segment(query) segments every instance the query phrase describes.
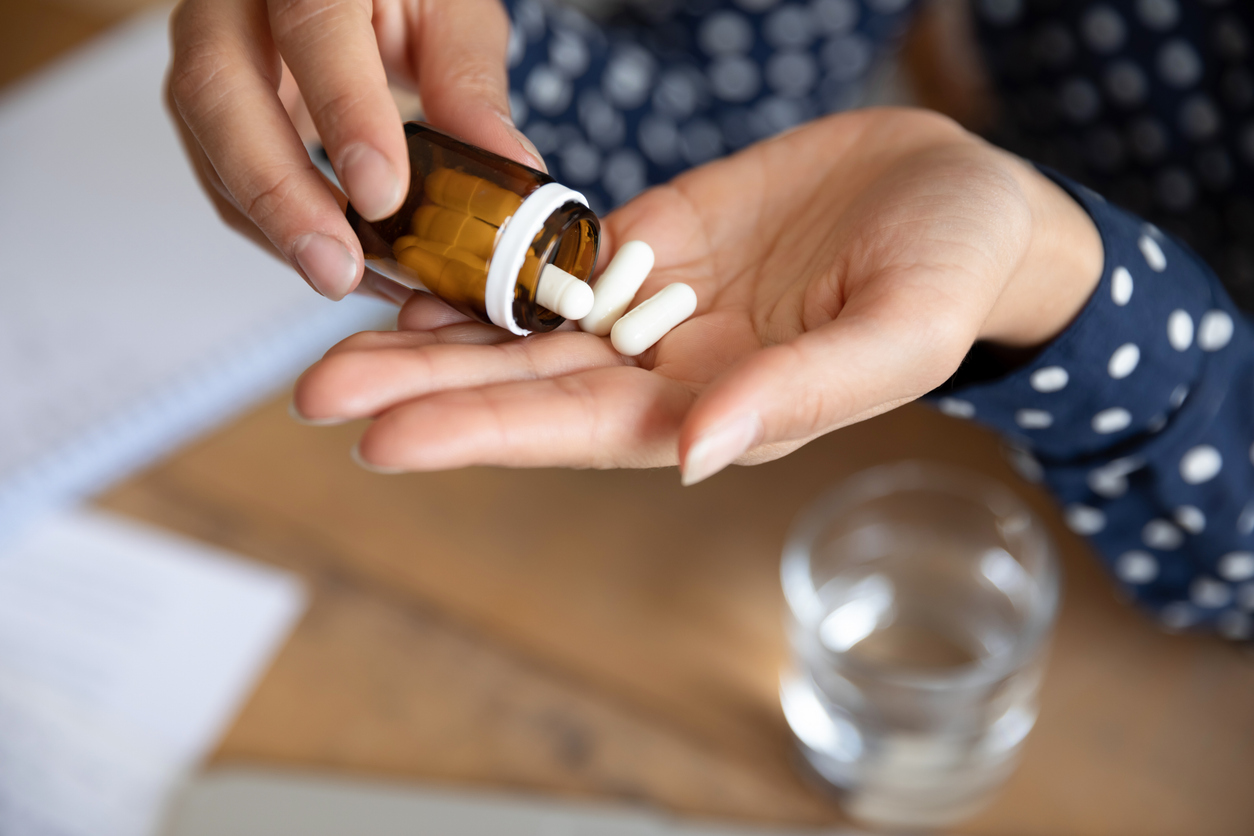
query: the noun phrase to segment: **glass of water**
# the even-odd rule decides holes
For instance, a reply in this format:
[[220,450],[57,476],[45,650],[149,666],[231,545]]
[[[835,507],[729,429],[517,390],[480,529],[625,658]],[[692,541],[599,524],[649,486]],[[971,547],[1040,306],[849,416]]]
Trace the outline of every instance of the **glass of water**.
[[1014,769],[1023,741],[1036,720],[1038,688],[1048,639],[1059,601],[1059,571],[1052,542],[1040,520],[1004,486],[976,474],[938,464],[910,461],[868,469],[842,483],[803,513],[789,535],[780,570],[787,605],[791,663],[780,680],[783,711],[805,759],[818,775],[839,789],[847,812],[864,822],[886,826],[926,827],[950,824],[979,811]]

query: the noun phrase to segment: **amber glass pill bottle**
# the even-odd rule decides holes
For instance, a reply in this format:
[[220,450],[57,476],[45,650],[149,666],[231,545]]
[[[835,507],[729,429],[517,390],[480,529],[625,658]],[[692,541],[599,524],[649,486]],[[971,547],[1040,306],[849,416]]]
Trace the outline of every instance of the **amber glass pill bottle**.
[[554,181],[547,174],[455,139],[422,123],[410,122],[405,125],[412,178],[407,199],[396,215],[368,223],[349,205],[347,215],[363,246],[367,267],[406,286],[434,294],[470,316],[521,335],[552,330],[565,320],[536,299],[548,264],[585,283],[590,279],[598,253],[600,225],[583,195]]

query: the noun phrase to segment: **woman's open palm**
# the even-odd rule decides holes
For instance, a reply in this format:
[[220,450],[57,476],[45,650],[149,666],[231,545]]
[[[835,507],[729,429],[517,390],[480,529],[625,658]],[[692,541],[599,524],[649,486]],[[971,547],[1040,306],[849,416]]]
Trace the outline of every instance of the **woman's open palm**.
[[[658,261],[637,302],[672,282],[687,282],[698,294],[697,313],[636,359],[623,358],[603,339],[570,328],[518,340],[491,326],[469,322],[433,298],[417,294],[401,312],[398,332],[359,334],[341,343],[304,375],[296,390],[296,408],[310,420],[376,419],[360,441],[360,459],[381,469],[432,470],[479,464],[518,466],[641,467],[683,464],[685,482],[698,481],[734,461],[749,463],[775,458],[822,434],[917,398],[951,375],[977,337],[996,337],[1027,345],[1050,338],[1084,301],[1073,293],[1040,303],[1041,222],[1063,193],[1022,163],[926,111],[882,109],[829,117],[691,172],[645,193],[606,218],[603,252],[634,238],[651,243]],[[1040,308],[1023,315],[1029,297]]]

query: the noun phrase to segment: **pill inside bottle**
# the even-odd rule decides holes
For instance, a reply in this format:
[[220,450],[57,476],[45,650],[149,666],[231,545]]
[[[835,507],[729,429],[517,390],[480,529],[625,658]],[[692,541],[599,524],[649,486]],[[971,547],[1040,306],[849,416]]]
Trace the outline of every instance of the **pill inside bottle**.
[[593,306],[593,294],[587,283],[595,267],[600,237],[600,224],[583,195],[554,181],[549,175],[456,139],[422,123],[409,121],[405,126],[411,172],[409,194],[399,211],[387,218],[369,223],[349,205],[346,214],[364,249],[367,268],[414,289],[431,293],[468,315],[520,335],[553,330],[566,319],[581,319]]

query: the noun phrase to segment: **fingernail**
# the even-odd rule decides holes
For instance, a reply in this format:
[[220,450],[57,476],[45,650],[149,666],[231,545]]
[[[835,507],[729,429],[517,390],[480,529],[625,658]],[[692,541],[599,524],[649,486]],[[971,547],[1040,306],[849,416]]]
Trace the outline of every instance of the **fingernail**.
[[516,127],[512,119],[507,114],[501,113],[500,117],[524,151],[533,158],[533,167],[548,173],[547,166],[542,156],[532,141]]
[[304,416],[299,410],[294,401],[290,401],[288,405],[288,412],[290,417],[297,422],[304,425],[319,427],[332,426],[347,423],[347,419],[333,418],[315,419]]
[[362,468],[371,472],[383,475],[395,475],[407,472],[406,470],[398,468],[390,468],[373,464],[364,459],[360,451],[360,442],[351,448],[350,455],[354,462]]
[[346,184],[349,197],[355,209],[365,218],[372,221],[386,217],[395,211],[403,196],[403,186],[394,168],[380,152],[366,143],[356,143],[345,149],[340,156],[340,164],[336,167],[342,183]]
[[298,266],[315,290],[332,300],[339,300],[349,292],[357,272],[357,264],[351,253],[337,240],[321,233],[311,232],[297,238],[293,248],[293,256]]
[[750,449],[762,435],[762,423],[755,411],[736,418],[707,432],[690,448],[681,468],[681,482],[683,486],[689,486],[704,480],[722,470]]

